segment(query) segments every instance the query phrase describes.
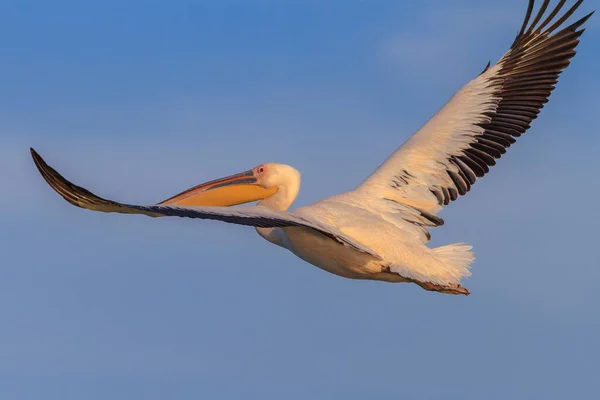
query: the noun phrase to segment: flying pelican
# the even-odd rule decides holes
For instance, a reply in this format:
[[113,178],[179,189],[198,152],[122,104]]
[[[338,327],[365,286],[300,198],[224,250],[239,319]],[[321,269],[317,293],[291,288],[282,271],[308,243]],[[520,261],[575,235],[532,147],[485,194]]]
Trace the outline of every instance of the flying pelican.
[[[469,245],[462,243],[430,248],[426,245],[431,237],[428,230],[445,223],[437,214],[443,207],[467,192],[529,127],[547,101],[563,70],[569,65],[584,29],[581,28],[593,12],[561,30],[557,30],[577,9],[584,0],[579,0],[567,11],[562,10],[567,0],[562,0],[548,13],[549,0],[544,0],[530,25],[535,0],[530,0],[523,25],[511,47],[494,66],[487,65],[483,72],[460,90],[422,127],[400,147],[375,171],[353,191],[334,196],[288,212],[300,189],[300,173],[291,166],[267,162],[245,172],[196,186],[155,205],[130,205],[104,199],[70,182],[53,169],[31,148],[33,160],[46,182],[68,202],[76,206],[95,211],[145,215],[153,217],[171,216],[216,220],[255,227],[258,234],[271,243],[286,248],[302,259],[326,271],[346,278],[415,283],[428,291],[468,295],[469,291],[460,284],[461,278],[469,276],[474,256]],[[257,201],[256,205],[238,206]]]

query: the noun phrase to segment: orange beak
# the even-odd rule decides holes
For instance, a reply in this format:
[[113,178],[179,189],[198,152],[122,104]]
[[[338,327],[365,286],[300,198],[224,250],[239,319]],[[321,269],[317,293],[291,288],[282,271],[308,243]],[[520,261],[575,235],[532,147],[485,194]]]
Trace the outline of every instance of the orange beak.
[[252,170],[212,181],[196,186],[185,191],[158,204],[161,205],[200,206],[229,206],[252,202],[268,198],[277,192],[277,188],[266,189],[262,186]]

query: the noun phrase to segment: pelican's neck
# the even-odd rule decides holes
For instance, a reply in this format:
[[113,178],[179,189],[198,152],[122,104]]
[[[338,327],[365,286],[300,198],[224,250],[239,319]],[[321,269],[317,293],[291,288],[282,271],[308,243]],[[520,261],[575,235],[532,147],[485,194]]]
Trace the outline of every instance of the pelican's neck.
[[[294,190],[288,186],[281,186],[276,193],[272,196],[259,202],[258,205],[281,211],[287,211],[297,196],[299,187]],[[281,228],[263,228],[257,227],[256,230],[260,236],[272,243],[282,247],[287,248],[287,239]]]
[[[301,179],[300,178],[300,173],[296,170],[289,167],[288,172],[283,180],[285,182],[277,186],[278,190],[275,194],[259,202],[258,205],[259,205],[280,211],[287,211],[295,200],[299,192]],[[288,248],[288,241],[286,236],[281,228],[263,228],[257,227],[256,229],[259,235],[270,242],[282,247]]]
[[259,202],[258,205],[264,206],[273,209],[281,211],[287,211],[292,204],[295,200],[299,192],[300,184],[299,180],[296,182],[289,182],[283,185],[278,186],[277,192],[273,195]]

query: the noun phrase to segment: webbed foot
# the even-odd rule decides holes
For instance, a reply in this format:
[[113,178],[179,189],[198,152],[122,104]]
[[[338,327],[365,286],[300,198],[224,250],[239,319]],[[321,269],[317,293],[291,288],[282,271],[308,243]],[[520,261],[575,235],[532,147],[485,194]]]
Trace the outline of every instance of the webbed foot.
[[467,296],[470,294],[469,290],[463,287],[459,284],[440,285],[429,282],[415,282],[425,290],[438,292],[446,294],[459,295],[463,295]]

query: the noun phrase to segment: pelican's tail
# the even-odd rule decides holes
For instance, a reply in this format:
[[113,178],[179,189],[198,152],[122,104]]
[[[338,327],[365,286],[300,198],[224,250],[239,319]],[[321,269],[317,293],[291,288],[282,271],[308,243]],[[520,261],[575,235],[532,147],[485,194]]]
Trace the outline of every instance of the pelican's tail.
[[445,271],[446,277],[449,282],[459,283],[461,278],[471,276],[470,268],[476,256],[471,252],[472,246],[465,243],[458,243],[443,246],[432,249],[439,262],[439,264]]

